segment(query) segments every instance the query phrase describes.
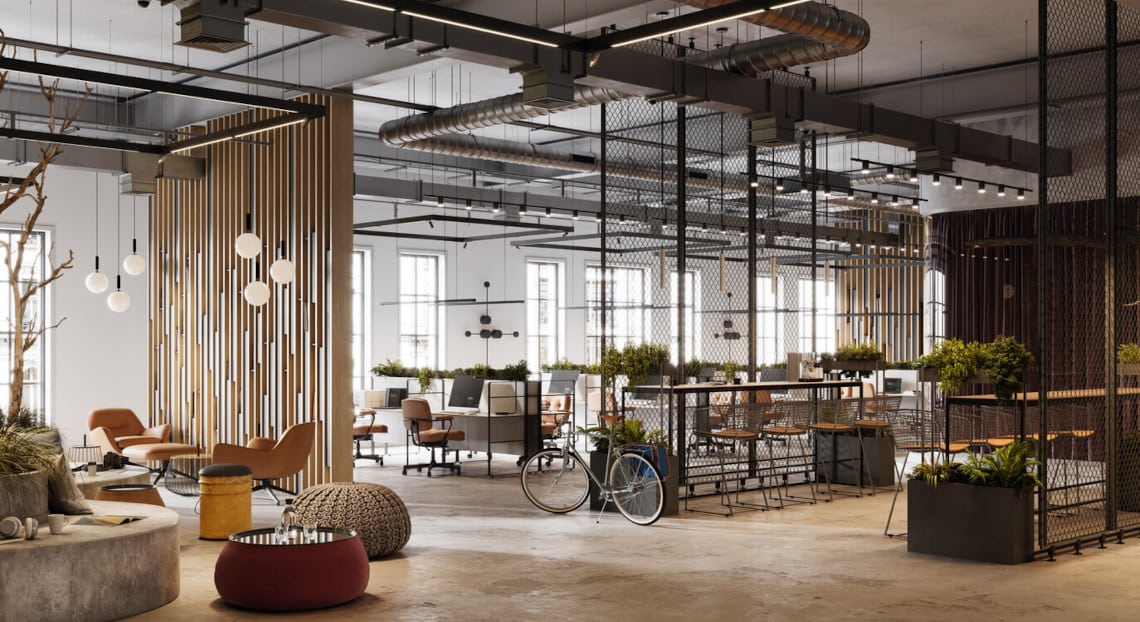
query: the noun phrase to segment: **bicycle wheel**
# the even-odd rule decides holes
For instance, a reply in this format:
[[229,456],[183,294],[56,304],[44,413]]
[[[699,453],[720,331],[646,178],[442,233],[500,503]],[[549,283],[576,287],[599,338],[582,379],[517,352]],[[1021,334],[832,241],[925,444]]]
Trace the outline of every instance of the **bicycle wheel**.
[[641,455],[634,453],[628,453],[620,455],[610,468],[609,480],[612,487],[612,498],[619,511],[629,520],[639,525],[649,525],[655,522],[662,514],[664,498],[662,481],[655,467]]
[[526,497],[536,506],[546,511],[554,513],[564,513],[572,511],[581,506],[588,497],[589,485],[587,467],[573,455],[565,453],[560,449],[546,449],[535,454],[527,460],[521,473],[521,484]]

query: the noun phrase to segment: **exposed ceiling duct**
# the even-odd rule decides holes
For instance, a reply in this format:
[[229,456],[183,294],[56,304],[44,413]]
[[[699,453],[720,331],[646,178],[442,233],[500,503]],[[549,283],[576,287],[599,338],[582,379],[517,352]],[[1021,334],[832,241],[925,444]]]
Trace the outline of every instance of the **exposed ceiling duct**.
[[[454,134],[430,139],[405,143],[402,147],[451,156],[490,160],[594,174],[601,174],[601,168],[595,156],[553,151],[525,143],[468,135]],[[629,163],[615,162],[611,160],[607,165],[606,174],[617,177],[675,184],[676,176],[673,172]],[[690,186],[730,192],[747,192],[748,184],[743,180],[723,180],[719,178],[691,172],[686,182]]]
[[[524,104],[523,94],[518,93],[491,99],[469,103],[418,115],[412,115],[384,123],[379,130],[380,139],[386,144],[397,147],[403,146],[414,148],[410,143],[457,132],[463,132],[545,116],[552,112],[548,109]],[[613,90],[589,87],[576,87],[574,95],[574,102],[558,110],[566,110],[592,106],[627,98],[628,96]]]
[[[749,22],[788,33],[780,36],[737,44],[685,58],[689,62],[744,75],[754,75],[767,71],[810,63],[821,62],[857,53],[870,42],[870,28],[867,22],[857,15],[819,2],[809,2],[773,11],[768,11],[743,18]],[[723,0],[681,0],[686,4],[702,9],[707,9],[730,3]]]
[[180,19],[178,23],[181,37],[176,43],[185,47],[225,53],[250,45],[245,39],[245,28],[247,23],[244,19],[246,13],[253,5],[247,0],[214,0],[207,2],[196,0],[162,0],[163,5],[172,3],[180,9]]

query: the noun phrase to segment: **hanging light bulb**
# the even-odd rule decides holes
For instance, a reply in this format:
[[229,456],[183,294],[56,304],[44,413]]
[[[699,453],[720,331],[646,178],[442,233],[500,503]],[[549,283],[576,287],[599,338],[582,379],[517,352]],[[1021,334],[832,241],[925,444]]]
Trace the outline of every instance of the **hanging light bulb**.
[[139,275],[145,270],[146,262],[144,258],[138,253],[137,246],[137,231],[135,227],[136,221],[134,212],[132,212],[132,253],[123,259],[122,263],[123,269],[128,275],[135,276]]
[[246,232],[239,235],[235,242],[235,249],[238,255],[246,259],[251,259],[257,256],[261,250],[261,241],[259,237],[250,231],[252,228],[252,215],[247,212],[246,219]]
[[291,283],[295,278],[295,267],[293,262],[284,257],[285,244],[282,240],[280,247],[280,253],[282,256],[277,259],[271,264],[269,272],[273,281],[279,284],[284,285]]
[[111,311],[119,313],[127,311],[130,306],[130,296],[125,292],[121,290],[121,276],[117,276],[116,283],[116,291],[110,294],[107,299],[107,305]]
[[268,302],[270,294],[270,289],[266,283],[258,280],[255,280],[246,285],[243,291],[243,296],[248,304],[255,306],[262,306]]
[[129,275],[136,276],[142,273],[145,269],[146,264],[145,260],[137,251],[137,240],[132,238],[132,253],[124,258],[122,265],[125,272]]
[[99,264],[98,257],[96,257],[95,267],[95,271],[87,275],[85,281],[85,285],[88,291],[94,294],[99,294],[105,291],[109,285],[109,280],[106,275],[99,271]]
[[939,174],[935,173],[932,178],[932,183],[931,181],[932,186],[940,186],[941,182]]
[[97,294],[101,294],[109,287],[109,281],[107,276],[99,271],[99,257],[98,253],[99,227],[99,177],[96,173],[96,191],[95,196],[96,200],[95,231],[96,244],[95,245],[95,264],[94,271],[87,275],[85,279],[85,286],[90,293]]

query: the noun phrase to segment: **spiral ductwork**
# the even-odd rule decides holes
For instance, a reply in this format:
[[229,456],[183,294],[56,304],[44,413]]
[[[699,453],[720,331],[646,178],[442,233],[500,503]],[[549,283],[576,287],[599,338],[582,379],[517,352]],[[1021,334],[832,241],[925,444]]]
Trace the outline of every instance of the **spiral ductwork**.
[[[405,146],[409,143],[457,132],[464,132],[549,115],[551,111],[545,108],[530,106],[523,102],[523,97],[521,93],[456,106],[427,113],[405,117],[384,123],[379,130],[380,140],[390,146],[398,147]],[[592,106],[623,99],[629,96],[613,90],[589,87],[576,87],[575,92],[575,102],[559,111]]]
[[[696,54],[685,58],[688,62],[744,75],[754,75],[771,70],[824,61],[857,53],[867,45],[870,39],[870,29],[868,23],[857,15],[817,2],[809,2],[774,11],[769,11],[742,18],[745,21],[784,32],[789,34],[734,45],[703,54]],[[703,9],[716,7],[730,2],[723,0],[681,0],[688,5]]]
[[[531,144],[476,136],[456,134],[406,143],[402,147],[450,156],[489,160],[586,173],[601,174],[601,168],[596,157],[551,151]],[[671,173],[630,163],[610,161],[607,166],[607,175],[623,178],[672,184],[676,183],[676,176]],[[719,190],[723,187],[720,178],[712,177],[704,178],[689,176],[685,182],[690,186]],[[746,192],[749,186],[745,182],[726,179],[723,183],[724,191]]]

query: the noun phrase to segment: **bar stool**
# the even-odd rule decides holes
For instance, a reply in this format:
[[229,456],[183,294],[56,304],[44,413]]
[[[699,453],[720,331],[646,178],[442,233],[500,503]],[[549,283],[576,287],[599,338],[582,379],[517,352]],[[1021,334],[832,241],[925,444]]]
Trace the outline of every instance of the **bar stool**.
[[[814,416],[814,404],[806,401],[784,401],[773,403],[768,420],[761,429],[762,437],[768,450],[769,475],[778,478],[775,489],[779,500],[779,508],[784,507],[784,499],[794,502],[816,504],[815,487],[809,484],[810,497],[798,497],[790,494],[789,474],[800,471],[806,476],[814,470],[815,457],[809,444],[809,431],[808,426],[812,424]],[[779,470],[776,465],[776,455],[773,440],[781,441],[784,446],[784,452]],[[793,453],[793,441],[796,445],[798,453]],[[783,492],[779,491],[782,482]],[[799,466],[801,471],[793,470]]]
[[[824,478],[827,484],[828,501],[832,500],[835,494],[848,494],[854,496],[862,496],[861,480],[858,493],[836,492],[833,487],[833,480],[837,474],[838,455],[838,436],[842,434],[851,434],[856,431],[853,422],[857,418],[859,405],[858,400],[829,400],[816,402],[817,411],[815,421],[808,426],[809,430],[815,433],[818,445],[819,436],[828,435],[831,445],[831,459],[824,471]],[[860,464],[859,469],[863,469],[861,454],[857,459]],[[817,461],[817,469],[821,463]],[[816,480],[818,486],[818,472]]]
[[[859,439],[861,456],[865,458],[867,454],[865,436],[878,436],[885,432],[889,433],[891,428],[888,416],[900,407],[902,396],[877,396],[869,398],[864,398],[862,416],[854,422]],[[873,495],[877,487],[872,474],[872,470],[865,460],[861,460],[865,467],[863,471],[867,476],[869,482],[870,494]],[[894,438],[891,434],[892,456],[896,447]],[[860,485],[862,488],[862,478],[860,478]]]

